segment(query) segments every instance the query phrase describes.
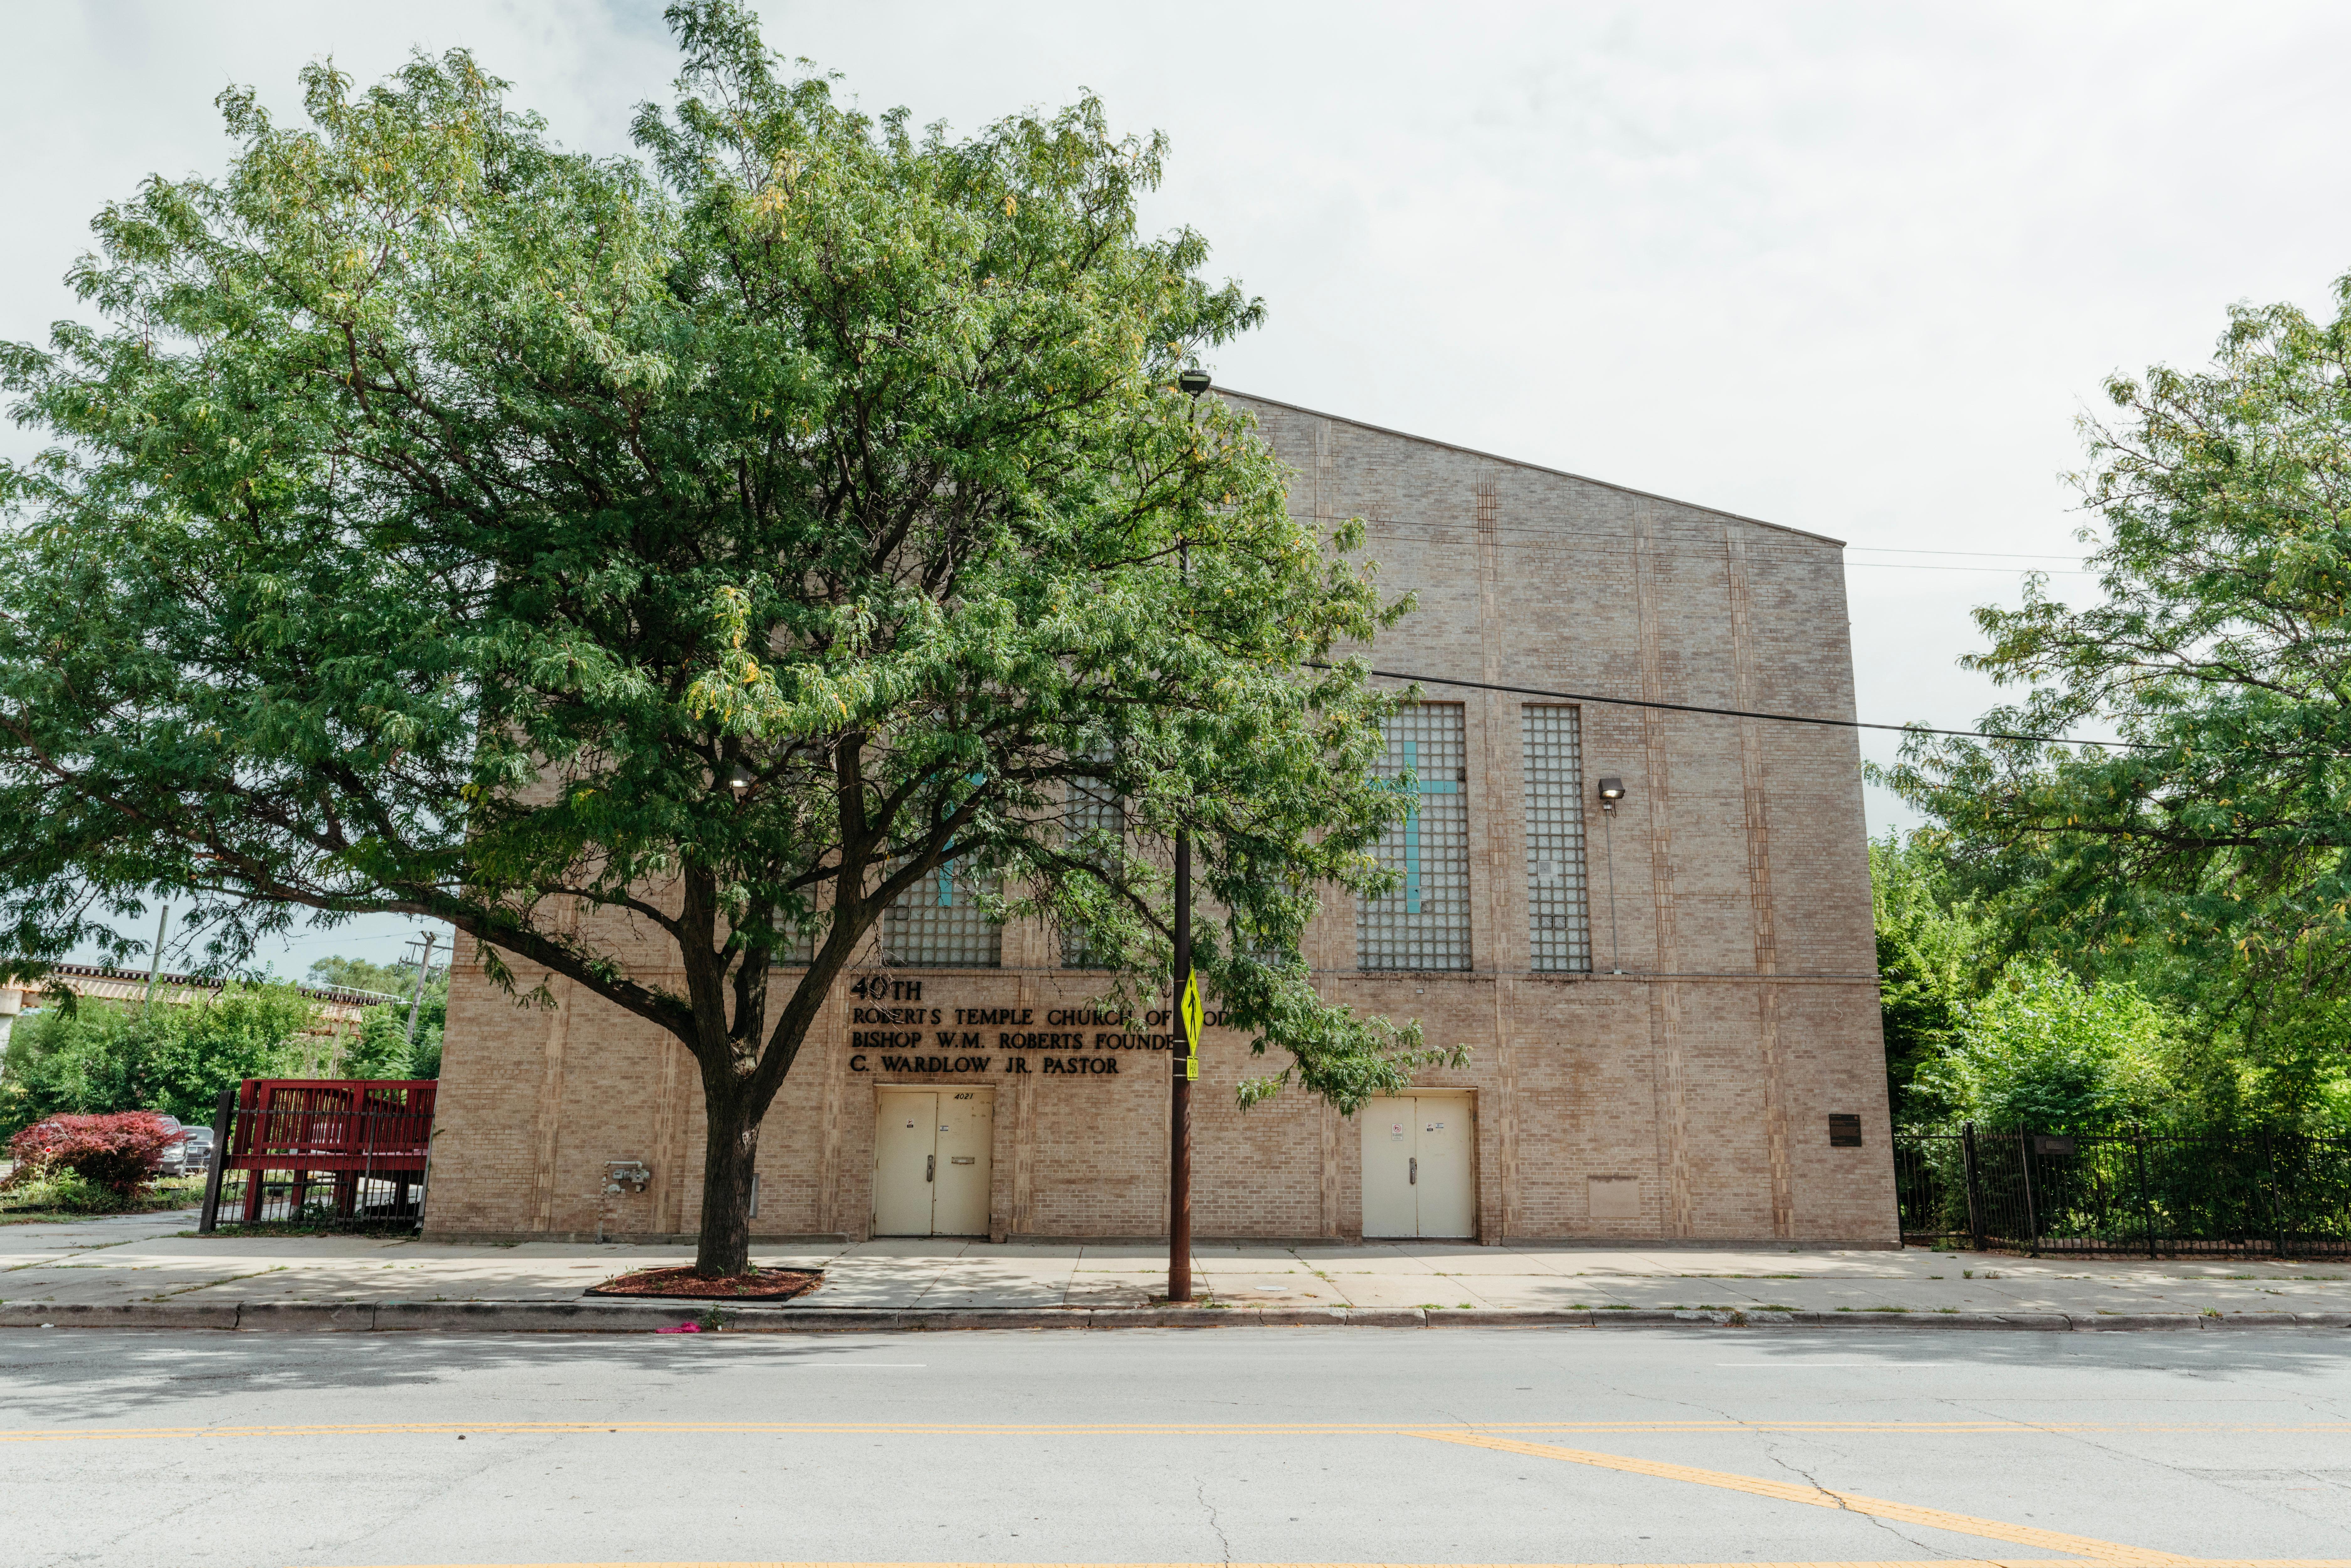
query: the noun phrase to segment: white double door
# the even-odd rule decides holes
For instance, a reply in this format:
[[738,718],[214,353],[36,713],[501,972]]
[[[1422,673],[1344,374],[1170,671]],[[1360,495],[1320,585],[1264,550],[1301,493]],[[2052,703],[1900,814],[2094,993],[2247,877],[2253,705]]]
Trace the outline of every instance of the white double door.
[[1367,1238],[1471,1238],[1475,1232],[1474,1131],[1471,1098],[1466,1094],[1420,1094],[1372,1100],[1358,1115],[1362,1125],[1364,1235]]
[[992,1159],[993,1090],[885,1089],[878,1092],[873,1235],[881,1236],[986,1235],[988,1229]]

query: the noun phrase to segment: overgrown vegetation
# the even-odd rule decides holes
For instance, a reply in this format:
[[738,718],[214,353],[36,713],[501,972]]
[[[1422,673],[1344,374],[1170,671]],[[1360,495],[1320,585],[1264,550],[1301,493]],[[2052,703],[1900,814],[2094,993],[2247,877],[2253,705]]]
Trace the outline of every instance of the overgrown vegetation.
[[2281,1028],[2280,1020],[2241,1005],[2247,977],[2241,965],[2201,969],[2158,953],[2062,960],[2037,945],[2032,923],[2049,890],[2028,883],[2005,887],[1952,858],[1947,839],[1930,831],[1874,841],[1871,855],[1890,1101],[1896,1126],[1990,1125],[2076,1133],[2135,1124],[2172,1132],[2231,1133],[2260,1127],[2351,1131],[2351,1077],[2337,1051],[2262,1039],[2257,1030]]
[[313,961],[307,977],[310,983],[416,998],[413,1044],[409,1038],[410,1002],[406,999],[380,1003],[366,1009],[358,1039],[346,1044],[338,1071],[341,1076],[360,1078],[438,1078],[449,991],[448,971],[438,967],[424,979],[419,993],[415,965],[387,965],[337,956]]
[[57,1116],[16,1132],[8,1141],[9,1172],[0,1183],[0,1223],[174,1207],[195,1196],[189,1182],[158,1183],[155,1174],[165,1147],[179,1134],[159,1116],[147,1111],[108,1114]]
[[2210,365],[2110,380],[2111,421],[2084,421],[2089,461],[2075,481],[2095,522],[2082,532],[2102,593],[2085,608],[2053,599],[2032,579],[2021,607],[1978,610],[1988,647],[1963,662],[2026,694],[1984,716],[1980,728],[2015,735],[2111,735],[2120,745],[1912,737],[1898,766],[1875,775],[1929,818],[1928,832],[1876,854],[1892,1066],[1907,1114],[2033,1106],[2045,1114],[2124,1115],[2210,1127],[2343,1125],[2351,1119],[2351,277],[2345,277],[2330,320],[2287,305],[2234,308]]
[[413,1050],[406,1040],[406,1004],[384,1004],[367,1009],[357,1035],[317,1034],[315,1008],[289,983],[229,986],[215,998],[191,1005],[147,1007],[52,997],[17,1022],[0,1068],[0,1137],[53,1114],[159,1111],[190,1123],[211,1124],[219,1092],[246,1078],[319,1076],[399,1079],[438,1076],[446,996],[422,1003]]
[[146,1007],[50,996],[41,1009],[20,1019],[12,1034],[0,1079],[0,1134],[55,1114],[161,1111],[186,1122],[211,1122],[219,1091],[248,1077],[297,1076],[322,1063],[330,1044],[304,1033],[313,1023],[313,1007],[288,983],[228,986],[217,998],[191,1005]]
[[125,1197],[69,1170],[59,1170],[19,1182],[0,1183],[0,1226],[70,1219],[91,1215],[148,1212],[186,1207],[201,1200],[203,1177],[163,1178],[152,1182]]

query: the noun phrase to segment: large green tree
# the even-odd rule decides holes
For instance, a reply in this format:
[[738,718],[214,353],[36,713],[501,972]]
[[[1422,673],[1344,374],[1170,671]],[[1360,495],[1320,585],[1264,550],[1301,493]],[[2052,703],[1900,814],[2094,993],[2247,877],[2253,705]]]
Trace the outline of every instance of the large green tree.
[[2062,954],[2083,974],[2124,975],[2201,1012],[2200,1032],[2232,1037],[2241,1059],[2215,1093],[2249,1092],[2264,1114],[2305,1114],[2351,1060],[2351,278],[2344,279],[2332,320],[2287,306],[2234,309],[2211,366],[2189,372],[2163,367],[2108,382],[2115,417],[2085,424],[2091,461],[2077,481],[2097,524],[2085,532],[2103,597],[2081,607],[2051,598],[2035,580],[2020,606],[1976,612],[1990,647],[1962,663],[2030,690],[2023,702],[1988,714],[1981,727],[2013,734],[2110,734],[2125,744],[2083,747],[1917,737],[1884,779],[1946,828],[1951,862],[1996,901],[2013,944]]
[[[289,922],[388,911],[448,921],[496,977],[544,967],[670,1032],[698,1061],[709,1134],[699,1267],[742,1270],[758,1129],[829,990],[897,896],[955,866],[1007,917],[1059,921],[1136,992],[1169,971],[1171,835],[1189,831],[1213,907],[1197,954],[1205,982],[1270,1060],[1247,1095],[1295,1080],[1346,1106],[1409,1081],[1420,1036],[1322,1002],[1295,954],[1317,887],[1384,887],[1368,848],[1405,802],[1368,779],[1388,705],[1356,667],[1303,669],[1397,614],[1343,549],[1288,514],[1284,471],[1236,410],[1176,390],[1178,370],[1260,319],[1256,300],[1203,280],[1200,236],[1139,233],[1135,200],[1160,177],[1161,141],[1113,136],[1095,100],[961,138],[843,108],[826,79],[783,73],[742,11],[707,0],[667,12],[684,57],[676,103],[637,114],[639,161],[565,152],[463,53],[414,62],[365,92],[327,66],[305,74],[308,127],[281,125],[244,90],[220,99],[239,150],[225,180],[154,181],[95,220],[99,249],[72,277],[104,325],[61,324],[48,349],[7,348],[0,372],[54,449],[3,476],[9,520],[0,578],[0,945],[37,958],[93,942],[127,954],[154,889],[197,901],[188,922],[223,963]],[[582,910],[629,917],[655,950],[599,943]],[[1106,792],[1123,800],[1123,830],[1082,829],[1072,808]]]

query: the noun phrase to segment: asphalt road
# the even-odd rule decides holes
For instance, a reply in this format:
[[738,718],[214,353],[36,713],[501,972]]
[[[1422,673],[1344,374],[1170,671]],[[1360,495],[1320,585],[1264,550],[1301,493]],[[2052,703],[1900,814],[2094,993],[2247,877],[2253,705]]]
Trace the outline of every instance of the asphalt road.
[[823,1562],[1654,1563],[2256,1560],[2351,1560],[2351,1336],[2283,1333],[2094,1334],[1343,1329],[782,1337],[470,1337],[6,1333],[0,1346],[0,1563],[208,1565]]

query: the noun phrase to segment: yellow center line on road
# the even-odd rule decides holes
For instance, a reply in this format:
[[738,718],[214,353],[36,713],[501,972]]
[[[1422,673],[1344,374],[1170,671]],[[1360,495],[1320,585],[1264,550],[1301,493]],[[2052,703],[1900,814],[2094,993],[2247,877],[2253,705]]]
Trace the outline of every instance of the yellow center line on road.
[[2351,1423],[2251,1424],[2038,1422],[1988,1420],[1938,1422],[1810,1421],[1761,1419],[1751,1421],[1501,1421],[1440,1428],[1423,1423],[1278,1423],[960,1424],[909,1422],[575,1421],[548,1422],[445,1421],[0,1429],[0,1443],[262,1437],[266,1437],[411,1434],[553,1435],[607,1434],[1095,1436],[1436,1436],[1438,1431],[1686,1435],[1750,1432],[1898,1435],[2160,1434],[2214,1435],[2351,1433]]
[[1970,1516],[1800,1483],[1771,1480],[1675,1464],[1458,1432],[1423,1430],[1413,1435],[1440,1441],[1719,1488],[1781,1500],[1844,1511],[1887,1520],[2064,1552],[2124,1568],[2156,1568],[2197,1563],[2196,1559],[2068,1533]]

